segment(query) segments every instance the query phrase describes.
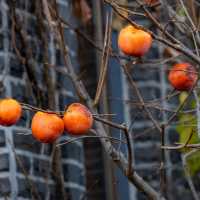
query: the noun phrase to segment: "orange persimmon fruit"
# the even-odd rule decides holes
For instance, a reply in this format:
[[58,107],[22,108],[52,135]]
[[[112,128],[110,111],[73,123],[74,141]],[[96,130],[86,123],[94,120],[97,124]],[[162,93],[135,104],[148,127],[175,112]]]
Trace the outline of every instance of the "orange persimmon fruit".
[[179,64],[175,64],[170,70],[168,77],[169,81],[174,88],[180,91],[187,91],[193,88],[196,83],[198,79],[198,74],[196,68],[194,67],[189,63],[177,63]]
[[158,2],[160,0],[144,0],[144,3],[150,5],[152,5]]
[[64,131],[64,125],[63,121],[58,115],[39,111],[33,116],[31,125],[32,133],[35,139],[43,143],[51,143],[55,141],[59,136],[61,136]]
[[67,109],[64,114],[63,121],[64,121],[65,129],[69,134],[74,135],[83,135],[87,133],[92,126],[93,122],[93,117],[91,113],[88,109],[88,108],[83,105],[79,103],[72,103]]
[[150,34],[144,30],[138,29],[131,25],[128,25],[120,31],[118,38],[118,45],[122,52],[126,54],[131,56],[140,57],[147,53],[149,50],[152,44],[152,38]]
[[22,114],[22,108],[19,102],[14,99],[10,98],[6,98],[1,100],[0,101],[0,125],[5,126],[10,126],[17,123],[17,122],[20,118]]

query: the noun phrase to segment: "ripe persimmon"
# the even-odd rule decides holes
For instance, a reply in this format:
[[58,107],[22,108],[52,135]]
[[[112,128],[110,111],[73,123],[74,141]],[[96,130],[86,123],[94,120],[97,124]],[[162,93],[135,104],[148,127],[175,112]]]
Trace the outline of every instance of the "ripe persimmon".
[[32,133],[33,136],[39,141],[45,143],[51,143],[53,142],[63,133],[64,129],[64,125],[63,121],[60,117],[55,114],[52,114],[38,111],[33,117],[31,125]]
[[6,126],[10,126],[16,123],[20,118],[22,114],[22,108],[19,102],[11,98],[8,98],[0,100],[0,125]]
[[83,105],[79,103],[74,103],[70,105],[65,112],[64,115],[63,119],[66,131],[70,134],[75,135],[81,135],[87,133],[90,128],[92,127],[93,121],[93,117],[90,111]]
[[180,91],[186,91],[192,89],[196,83],[198,78],[197,70],[189,63],[178,63],[180,64],[175,64],[170,70],[168,77],[169,81],[174,88]]
[[144,54],[148,52],[152,44],[152,39],[151,35],[147,32],[143,30],[139,29],[136,28],[131,25],[128,25],[120,31],[118,38],[118,45],[121,50],[126,54],[132,56],[140,57],[144,55]]
[[152,5],[158,2],[158,0],[144,0],[144,3],[150,5]]

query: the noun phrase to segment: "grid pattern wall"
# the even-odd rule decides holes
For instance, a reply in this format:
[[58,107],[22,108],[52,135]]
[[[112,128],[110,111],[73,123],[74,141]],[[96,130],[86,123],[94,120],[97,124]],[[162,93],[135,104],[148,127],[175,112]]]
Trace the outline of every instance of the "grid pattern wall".
[[[52,145],[48,145],[39,143],[34,140],[31,134],[30,127],[30,121],[33,113],[24,110],[22,119],[14,126],[8,128],[0,127],[0,199],[10,198],[11,199],[32,199],[32,190],[35,190],[41,199],[56,199],[55,194],[55,184],[50,172],[51,161]],[[24,67],[20,63],[15,54],[11,46],[11,36],[10,13],[7,1],[1,0],[0,3],[0,73],[1,89],[1,97],[12,97],[22,102],[32,103],[29,91],[30,86],[27,79]],[[80,141],[67,145],[61,147],[62,160],[61,158],[64,180],[64,186],[69,199],[78,199],[85,190],[83,150],[82,144]],[[63,61],[61,57],[60,53],[51,37],[49,38],[50,48],[50,60],[51,64],[56,66],[56,72],[52,71],[54,81],[56,82],[56,99],[57,109],[62,109],[70,103],[76,101],[72,84],[66,74]],[[39,47],[39,43],[35,34],[36,30],[35,17],[31,14],[34,10],[34,1],[21,0],[17,1],[17,12],[22,18],[26,24],[26,29],[30,43],[35,49],[35,61],[38,73],[37,78],[42,80],[42,74],[39,72],[42,66],[41,61],[42,48]],[[70,54],[72,58],[73,65],[78,69],[77,56],[77,45],[76,36],[73,31],[66,29],[65,34],[66,40],[71,50]],[[58,1],[60,13],[63,18],[73,20],[70,5],[68,1],[62,0]],[[66,140],[68,136],[64,134],[60,141]]]

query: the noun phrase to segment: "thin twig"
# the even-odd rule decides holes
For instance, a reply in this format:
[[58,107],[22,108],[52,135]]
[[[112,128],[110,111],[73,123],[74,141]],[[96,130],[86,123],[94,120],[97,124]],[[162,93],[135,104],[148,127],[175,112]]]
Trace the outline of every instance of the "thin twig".
[[104,45],[102,55],[101,65],[100,70],[99,83],[98,81],[97,89],[94,101],[94,106],[97,106],[99,102],[101,94],[102,94],[103,88],[106,80],[106,76],[108,67],[108,65],[110,50],[111,37],[112,29],[112,10],[110,14],[110,11],[109,14],[107,16],[106,28],[105,32]]
[[187,158],[193,154],[194,153],[198,152],[199,150],[200,149],[195,150],[197,149],[193,150],[183,155],[182,156],[182,161],[183,167],[186,177],[186,178],[188,182],[188,184],[191,190],[192,194],[194,198],[194,200],[199,200],[199,197],[194,185],[187,165]]
[[[108,136],[102,137],[104,136],[97,136],[90,135],[86,136],[82,136],[74,138],[67,140],[64,142],[57,144],[56,147],[62,146],[65,145],[72,143],[73,143],[78,140],[89,138],[91,139],[94,138],[105,138],[110,140],[113,141],[121,142],[126,144],[126,142],[120,139]],[[90,132],[92,132],[91,130]]]
[[[165,149],[161,149],[161,159],[160,174],[160,183],[161,193],[164,197],[166,193],[166,175],[164,167],[165,163]],[[165,146],[165,136],[166,138],[165,134],[166,134],[165,130],[165,126],[163,125],[160,127],[162,128],[161,137],[161,146]]]
[[188,147],[192,148],[192,146],[197,148],[199,145],[200,144],[189,144],[190,141],[193,135],[193,130],[188,137],[185,143],[183,144],[181,144],[177,146],[170,146],[172,147],[168,146],[161,146],[162,149],[173,150],[178,150]]

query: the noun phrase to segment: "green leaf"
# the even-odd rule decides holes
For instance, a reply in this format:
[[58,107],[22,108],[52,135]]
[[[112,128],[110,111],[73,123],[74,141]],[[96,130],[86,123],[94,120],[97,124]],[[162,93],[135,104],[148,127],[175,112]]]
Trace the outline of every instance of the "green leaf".
[[182,104],[188,96],[188,93],[186,92],[181,92],[181,94],[179,96],[179,102]]
[[[193,132],[193,134],[190,141],[189,140],[189,144],[194,144],[199,142],[199,140],[196,127],[197,121],[195,117],[194,119],[194,116],[190,114],[183,114],[185,115],[180,115],[179,120],[179,125],[177,125],[176,129],[179,134],[179,143],[186,143],[187,140],[191,133]],[[193,176],[200,170],[200,152],[195,152],[188,157],[186,163],[187,163],[187,167],[192,177]],[[187,148],[180,150],[183,152],[181,153],[186,153],[192,150],[190,149],[185,149]]]
[[199,173],[200,167],[200,151],[196,151],[198,152],[195,152],[188,157],[186,161],[188,170],[189,170],[191,176],[194,176],[198,171]]
[[177,9],[177,15],[180,17],[185,17],[186,15],[185,11],[183,7],[181,7]]
[[[179,143],[185,144],[189,137],[192,132],[193,134],[190,141],[189,140],[189,144],[192,144],[199,143],[200,141],[199,137],[198,139],[197,128],[197,120],[196,115],[188,114],[179,114],[179,122],[177,126],[176,127],[176,131],[178,132],[179,136]],[[192,154],[188,157],[186,161],[187,167],[191,175],[192,176],[193,176],[198,172],[200,171],[200,151],[199,151]],[[186,92],[182,92],[179,96],[179,102],[182,103],[183,103],[188,94]],[[194,100],[192,100],[189,105],[191,109],[195,109],[196,107],[196,101]],[[182,153],[186,153],[191,151],[191,149],[185,148],[181,150]]]
[[191,133],[193,132],[193,134],[190,141],[189,142],[190,144],[195,143],[197,143],[199,141],[196,129],[196,123],[197,125],[196,119],[193,115],[189,114],[184,114],[179,117],[179,123],[176,127],[176,130],[179,134],[179,143],[186,143],[186,142],[188,139]]

